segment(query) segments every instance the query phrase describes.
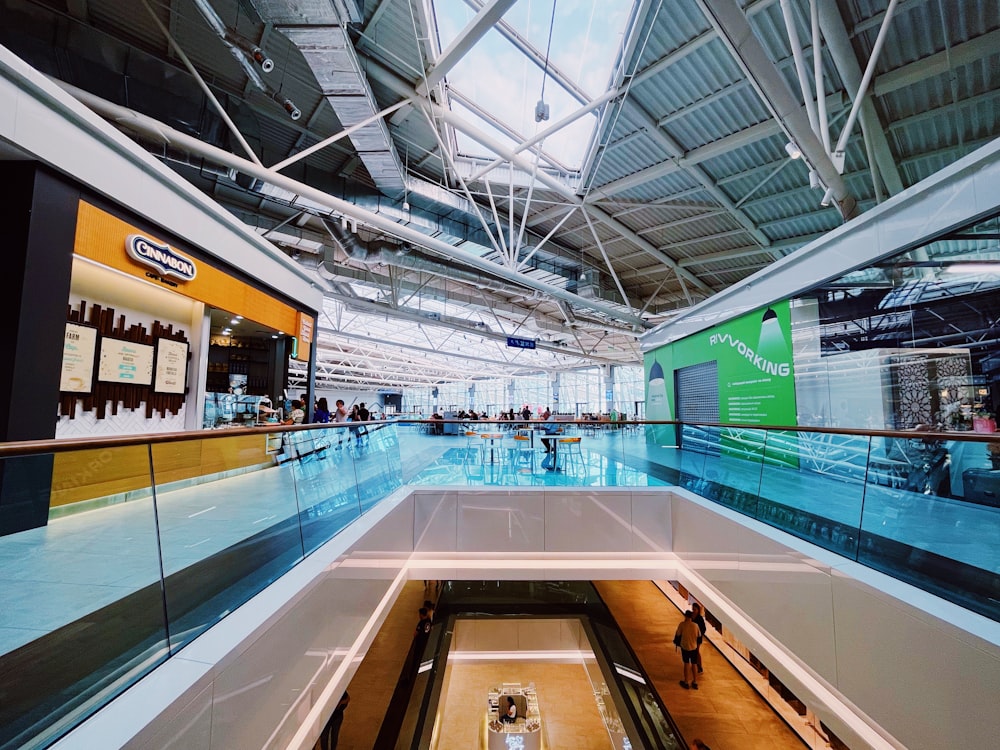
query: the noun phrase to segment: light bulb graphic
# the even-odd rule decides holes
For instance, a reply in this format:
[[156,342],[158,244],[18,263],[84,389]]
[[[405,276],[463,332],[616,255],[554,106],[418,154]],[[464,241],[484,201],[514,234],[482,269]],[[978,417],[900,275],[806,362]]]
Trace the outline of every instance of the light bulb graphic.
[[[650,368],[647,384],[646,416],[649,421],[671,420],[672,415],[662,366],[655,359]],[[650,425],[648,429],[653,442],[661,445],[674,442],[672,425]]]
[[756,352],[766,360],[778,364],[789,362],[789,348],[780,324],[777,313],[769,306],[763,313],[758,344]]

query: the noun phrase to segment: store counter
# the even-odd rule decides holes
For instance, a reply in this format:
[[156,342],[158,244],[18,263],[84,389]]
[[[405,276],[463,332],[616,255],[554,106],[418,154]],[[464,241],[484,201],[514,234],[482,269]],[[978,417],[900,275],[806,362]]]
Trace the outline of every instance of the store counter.
[[[487,715],[486,750],[507,750],[511,748],[524,748],[524,750],[539,750],[543,747],[540,717],[538,711],[537,698],[533,684],[523,689],[519,683],[505,683],[500,687],[489,691]],[[518,710],[518,717],[514,723],[502,722],[498,718],[505,713],[508,704],[507,696],[513,697]]]

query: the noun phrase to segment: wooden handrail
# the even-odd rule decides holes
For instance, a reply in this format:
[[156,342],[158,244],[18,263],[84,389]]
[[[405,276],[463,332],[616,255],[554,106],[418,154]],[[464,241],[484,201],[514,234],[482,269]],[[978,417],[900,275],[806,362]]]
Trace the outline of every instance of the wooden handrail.
[[[446,423],[465,424],[544,424],[540,421],[524,420],[496,420],[418,419],[404,418],[397,420],[390,420],[294,425],[266,425],[250,427],[106,437],[51,439],[0,443],[0,458],[50,453],[180,442],[195,440],[209,440],[251,434],[267,434],[325,429],[347,429],[361,425],[371,425],[377,428],[397,423],[438,425]],[[851,436],[933,440],[962,440],[966,442],[994,443],[1000,441],[1000,433],[979,433],[968,431],[865,430],[849,428],[777,425],[755,425],[724,423],[692,423],[687,426],[715,428],[804,433],[819,433]],[[687,424],[674,420],[649,421],[631,420],[600,422],[590,420],[567,420],[556,423],[562,426],[567,425],[590,426],[660,425],[683,426]]]

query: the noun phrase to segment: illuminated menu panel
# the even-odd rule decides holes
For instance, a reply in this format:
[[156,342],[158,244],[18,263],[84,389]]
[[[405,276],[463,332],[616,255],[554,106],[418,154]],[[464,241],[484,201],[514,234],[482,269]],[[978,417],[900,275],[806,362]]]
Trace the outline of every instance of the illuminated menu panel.
[[119,339],[104,337],[101,341],[98,375],[98,379],[105,382],[150,385],[153,379],[153,369],[154,347],[150,345],[140,344]]

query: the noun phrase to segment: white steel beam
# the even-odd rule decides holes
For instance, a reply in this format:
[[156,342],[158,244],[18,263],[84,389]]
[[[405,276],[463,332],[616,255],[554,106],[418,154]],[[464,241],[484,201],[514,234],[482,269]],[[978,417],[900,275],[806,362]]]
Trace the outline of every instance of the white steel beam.
[[424,80],[419,83],[416,90],[422,96],[426,96],[444,77],[501,18],[517,0],[491,0],[481,6],[477,14],[442,53],[440,57],[425,74]]
[[846,220],[858,214],[857,202],[828,155],[822,143],[813,131],[804,108],[793,95],[751,28],[746,15],[735,0],[696,0],[706,18],[716,30],[737,63],[754,86],[763,102],[788,136],[800,149],[804,159],[818,175],[820,180],[829,190],[842,216]]
[[[538,173],[538,179],[573,205],[582,206],[594,217],[650,255],[671,268],[677,268],[676,262],[626,226],[596,206],[586,205],[580,197],[560,180],[542,171]],[[445,121],[525,172],[530,172],[533,166],[521,155],[516,154],[507,146],[498,142],[451,111],[429,100],[425,100],[431,111]],[[369,59],[368,74],[390,88],[400,96],[411,97],[417,95],[412,86],[376,60]],[[703,293],[709,295],[714,294],[714,290],[696,277],[682,271],[689,282]]]
[[474,254],[401,224],[386,216],[366,209],[305,184],[176,130],[142,114],[117,105],[64,82],[56,81],[62,88],[99,114],[111,120],[121,127],[132,132],[146,134],[190,151],[214,162],[303,196],[333,211],[447,258],[454,258],[474,268],[518,285],[536,290],[556,299],[562,299],[575,305],[594,310],[639,328],[645,327],[641,318],[615,305],[581,297],[556,286],[545,283],[482,258]]

